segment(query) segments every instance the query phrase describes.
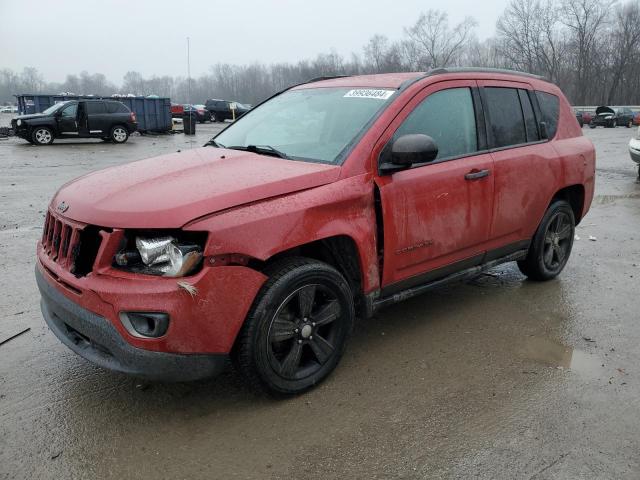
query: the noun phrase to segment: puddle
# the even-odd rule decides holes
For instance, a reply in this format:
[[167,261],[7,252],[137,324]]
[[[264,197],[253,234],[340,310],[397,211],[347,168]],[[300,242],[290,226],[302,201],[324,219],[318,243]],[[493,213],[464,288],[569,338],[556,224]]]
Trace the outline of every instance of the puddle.
[[483,273],[476,277],[466,282],[467,284],[479,287],[488,288],[516,288],[521,286],[526,277],[517,270],[514,263],[514,266],[495,268]]
[[602,360],[597,356],[541,337],[529,337],[523,345],[520,353],[526,358],[546,365],[565,368],[569,369],[578,373],[592,377],[598,377],[604,374],[604,369]]

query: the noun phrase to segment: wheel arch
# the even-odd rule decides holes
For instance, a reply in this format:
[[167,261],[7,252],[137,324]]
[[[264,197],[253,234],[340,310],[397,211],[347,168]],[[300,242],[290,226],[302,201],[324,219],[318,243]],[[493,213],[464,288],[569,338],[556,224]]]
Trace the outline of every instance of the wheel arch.
[[568,186],[561,189],[556,192],[549,203],[549,206],[557,200],[564,200],[568,202],[573,211],[576,223],[577,226],[583,218],[583,216],[585,201],[585,187],[581,184],[577,184]]
[[365,306],[364,291],[363,286],[365,282],[363,264],[363,256],[355,239],[347,234],[340,234],[319,239],[298,245],[276,253],[256,267],[262,271],[268,265],[287,257],[303,257],[317,260],[329,264],[337,270],[344,276],[352,290],[358,315]]

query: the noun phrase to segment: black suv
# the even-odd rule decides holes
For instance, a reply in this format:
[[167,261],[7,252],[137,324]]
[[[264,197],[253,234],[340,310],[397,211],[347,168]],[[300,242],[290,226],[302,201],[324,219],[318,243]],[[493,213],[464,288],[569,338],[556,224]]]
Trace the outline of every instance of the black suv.
[[250,110],[250,108],[240,103],[216,99],[210,99],[205,102],[205,108],[211,113],[211,121],[214,122],[218,121],[222,122],[228,119],[233,119],[233,113],[231,108],[231,104],[235,104],[236,107],[235,112],[235,117],[236,119],[243,115]]
[[136,115],[127,108],[123,103],[112,100],[72,100],[58,103],[37,114],[18,116],[12,120],[12,127],[16,135],[36,145],[44,145],[51,144],[55,138],[98,138],[116,143],[122,143],[126,142],[130,134],[137,129]]

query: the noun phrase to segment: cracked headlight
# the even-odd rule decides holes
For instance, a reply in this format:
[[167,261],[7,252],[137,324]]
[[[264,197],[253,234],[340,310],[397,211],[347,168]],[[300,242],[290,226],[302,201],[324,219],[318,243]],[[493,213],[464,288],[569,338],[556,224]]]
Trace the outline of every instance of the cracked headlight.
[[199,244],[188,241],[181,241],[173,236],[161,236],[155,237],[135,236],[135,249],[131,248],[120,251],[114,258],[116,265],[132,272],[169,277],[182,277],[194,272],[200,264],[202,257],[202,248]]

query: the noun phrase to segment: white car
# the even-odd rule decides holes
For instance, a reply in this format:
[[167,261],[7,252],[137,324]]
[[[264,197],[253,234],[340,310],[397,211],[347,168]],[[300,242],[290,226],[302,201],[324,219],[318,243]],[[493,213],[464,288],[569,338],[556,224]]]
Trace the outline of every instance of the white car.
[[640,179],[640,126],[638,130],[635,137],[630,140],[629,145],[629,151],[631,158],[638,166],[638,175]]
[[13,113],[13,107],[9,106],[2,106],[4,107],[0,107],[0,113]]

